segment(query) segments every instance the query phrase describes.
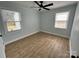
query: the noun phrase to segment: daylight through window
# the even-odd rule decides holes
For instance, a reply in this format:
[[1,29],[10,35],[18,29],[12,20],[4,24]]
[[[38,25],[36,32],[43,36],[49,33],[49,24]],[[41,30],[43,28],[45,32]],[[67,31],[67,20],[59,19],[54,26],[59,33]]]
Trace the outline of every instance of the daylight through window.
[[67,23],[69,15],[69,12],[63,12],[59,13],[56,13],[55,20],[55,28],[61,28],[66,29],[67,27]]

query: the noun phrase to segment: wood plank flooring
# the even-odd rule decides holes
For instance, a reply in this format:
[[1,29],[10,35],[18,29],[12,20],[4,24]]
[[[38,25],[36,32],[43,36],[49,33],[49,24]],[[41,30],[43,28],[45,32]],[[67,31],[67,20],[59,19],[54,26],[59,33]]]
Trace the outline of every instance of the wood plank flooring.
[[37,33],[28,37],[25,38],[17,41],[10,44],[6,45],[6,54],[7,58],[69,58],[70,55],[69,50],[69,40],[66,38],[61,37],[49,34],[41,32],[40,32],[38,33]]

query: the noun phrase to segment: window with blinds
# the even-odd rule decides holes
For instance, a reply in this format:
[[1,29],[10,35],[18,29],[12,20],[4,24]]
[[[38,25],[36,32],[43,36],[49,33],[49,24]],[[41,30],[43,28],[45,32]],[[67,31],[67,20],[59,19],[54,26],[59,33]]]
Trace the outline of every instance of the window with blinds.
[[69,11],[67,12],[56,13],[55,20],[55,28],[59,28],[66,29],[67,27],[67,23],[69,16]]

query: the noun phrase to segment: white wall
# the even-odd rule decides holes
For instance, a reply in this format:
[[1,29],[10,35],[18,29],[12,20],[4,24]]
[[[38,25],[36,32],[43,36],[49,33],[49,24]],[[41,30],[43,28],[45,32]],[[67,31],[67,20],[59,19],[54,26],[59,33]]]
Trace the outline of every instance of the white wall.
[[1,37],[0,38],[0,58],[5,58],[5,46],[3,45],[3,41]]
[[[53,34],[62,36],[67,37],[69,38],[70,36],[72,25],[74,17],[76,6],[76,4],[72,5],[66,6],[59,8],[48,11],[43,11],[39,14],[41,14],[40,17],[41,17],[40,22],[40,30],[44,32],[47,32]],[[55,19],[55,13],[60,12],[64,12],[65,11],[70,11],[70,13],[68,23],[67,29],[59,29],[54,27]]]
[[0,30],[0,34],[1,36],[1,32]]
[[[1,29],[0,30],[0,36],[1,34]],[[1,24],[0,27],[1,28]]]
[[72,29],[71,34],[70,41],[71,39],[71,51],[72,49],[71,53],[72,55],[74,51],[76,51],[78,56],[79,56],[79,1],[76,9],[76,11],[75,16]]
[[0,2],[0,8],[9,10],[13,11],[17,11],[20,12],[21,16],[21,21],[22,19],[21,24],[22,29],[20,30],[14,31],[12,32],[8,32],[3,35],[3,39],[5,43],[6,44],[10,42],[16,40],[14,39],[20,38],[24,36],[27,36],[33,33],[35,33],[39,31],[39,13],[35,10],[31,8],[25,8],[22,6],[20,6],[16,4],[9,2]]

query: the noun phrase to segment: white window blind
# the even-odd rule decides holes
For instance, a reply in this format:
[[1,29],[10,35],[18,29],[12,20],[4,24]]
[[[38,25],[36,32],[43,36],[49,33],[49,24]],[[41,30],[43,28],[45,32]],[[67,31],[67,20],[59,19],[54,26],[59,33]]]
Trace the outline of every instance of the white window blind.
[[69,12],[63,12],[59,13],[56,13],[55,20],[55,28],[61,28],[66,29],[67,27],[67,23],[69,15]]

